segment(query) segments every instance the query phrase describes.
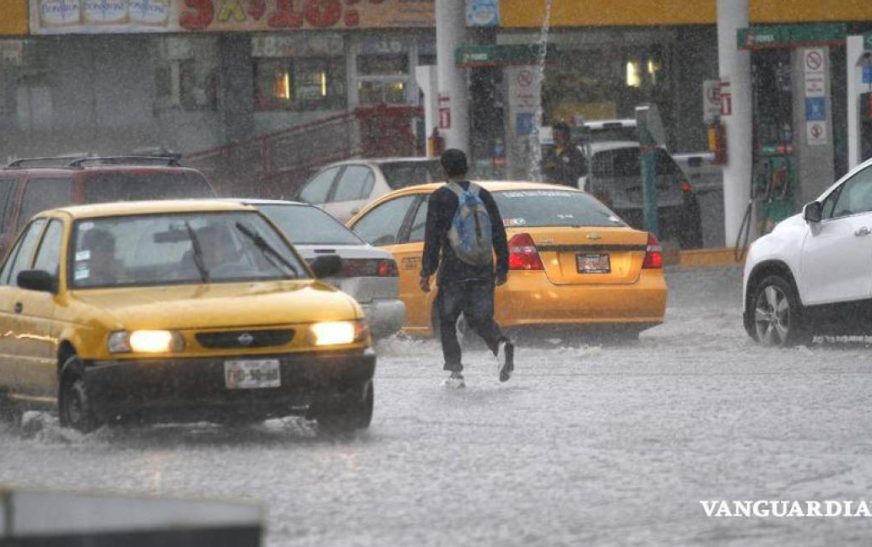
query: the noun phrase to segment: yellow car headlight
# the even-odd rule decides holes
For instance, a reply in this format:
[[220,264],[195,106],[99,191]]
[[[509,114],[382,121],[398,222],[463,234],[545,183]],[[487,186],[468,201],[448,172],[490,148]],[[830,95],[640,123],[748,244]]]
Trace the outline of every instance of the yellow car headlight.
[[313,345],[318,346],[341,345],[364,341],[368,338],[369,334],[368,328],[364,320],[357,321],[336,321],[315,323],[310,326],[309,333],[309,340]]
[[139,330],[137,331],[118,331],[111,334],[108,340],[108,350],[112,353],[167,353],[175,351],[181,351],[184,347],[183,337],[177,332],[162,330]]

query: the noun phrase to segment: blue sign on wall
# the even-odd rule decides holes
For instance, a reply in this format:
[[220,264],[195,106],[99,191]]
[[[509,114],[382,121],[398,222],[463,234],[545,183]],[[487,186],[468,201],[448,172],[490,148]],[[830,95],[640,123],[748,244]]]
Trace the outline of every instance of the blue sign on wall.
[[806,105],[805,112],[807,121],[824,121],[827,119],[825,97],[813,97],[809,98],[806,98]]
[[867,64],[862,66],[862,83],[867,84],[872,84],[872,64]]
[[534,113],[518,113],[516,116],[516,131],[518,136],[526,136],[531,135],[534,131]]
[[480,27],[491,27],[498,26],[500,22],[500,17],[499,0],[467,0],[466,22],[467,26]]

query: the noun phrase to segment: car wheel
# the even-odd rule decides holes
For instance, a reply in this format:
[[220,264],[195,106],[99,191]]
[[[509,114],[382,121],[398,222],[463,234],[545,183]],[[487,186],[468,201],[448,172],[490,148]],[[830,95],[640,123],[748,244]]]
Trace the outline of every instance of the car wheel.
[[97,428],[98,424],[94,414],[92,405],[89,399],[84,381],[80,376],[73,374],[68,374],[61,383],[59,402],[60,424],[65,427],[73,428],[83,433],[87,433]]
[[792,346],[805,342],[807,337],[801,314],[801,306],[795,291],[789,282],[780,276],[774,275],[766,278],[758,285],[753,301],[752,319],[754,339],[766,346],[783,347]]
[[374,401],[374,391],[373,382],[369,381],[363,386],[364,396],[359,400],[352,400],[319,409],[316,415],[316,421],[321,429],[328,432],[346,433],[368,428],[372,420]]

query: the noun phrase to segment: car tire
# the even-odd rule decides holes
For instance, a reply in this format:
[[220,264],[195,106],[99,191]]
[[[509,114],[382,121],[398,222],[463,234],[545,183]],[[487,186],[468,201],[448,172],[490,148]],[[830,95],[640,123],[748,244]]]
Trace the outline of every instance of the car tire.
[[92,405],[88,395],[84,379],[76,373],[69,373],[62,379],[59,396],[59,416],[61,426],[71,428],[83,433],[89,433],[98,427],[99,423],[95,416]]
[[373,382],[369,381],[362,386],[363,397],[358,400],[349,400],[343,403],[336,403],[317,410],[315,418],[320,429],[328,433],[349,433],[354,431],[368,428],[372,419],[374,403],[374,391]]
[[809,336],[802,315],[802,308],[797,294],[791,283],[778,275],[772,275],[763,279],[757,287],[750,305],[751,323],[752,336],[760,343],[766,346],[779,347],[787,347],[807,343]]

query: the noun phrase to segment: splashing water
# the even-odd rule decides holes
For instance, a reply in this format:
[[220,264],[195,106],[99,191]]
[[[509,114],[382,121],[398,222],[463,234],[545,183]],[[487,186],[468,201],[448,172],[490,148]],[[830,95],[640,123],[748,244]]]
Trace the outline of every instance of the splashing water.
[[541,165],[542,155],[540,139],[540,130],[542,126],[544,113],[542,105],[542,90],[547,52],[548,41],[551,24],[552,0],[545,0],[545,8],[539,40],[535,84],[537,86],[539,98],[535,115],[533,131],[529,138],[530,153],[530,163],[527,180],[538,181],[542,180]]

